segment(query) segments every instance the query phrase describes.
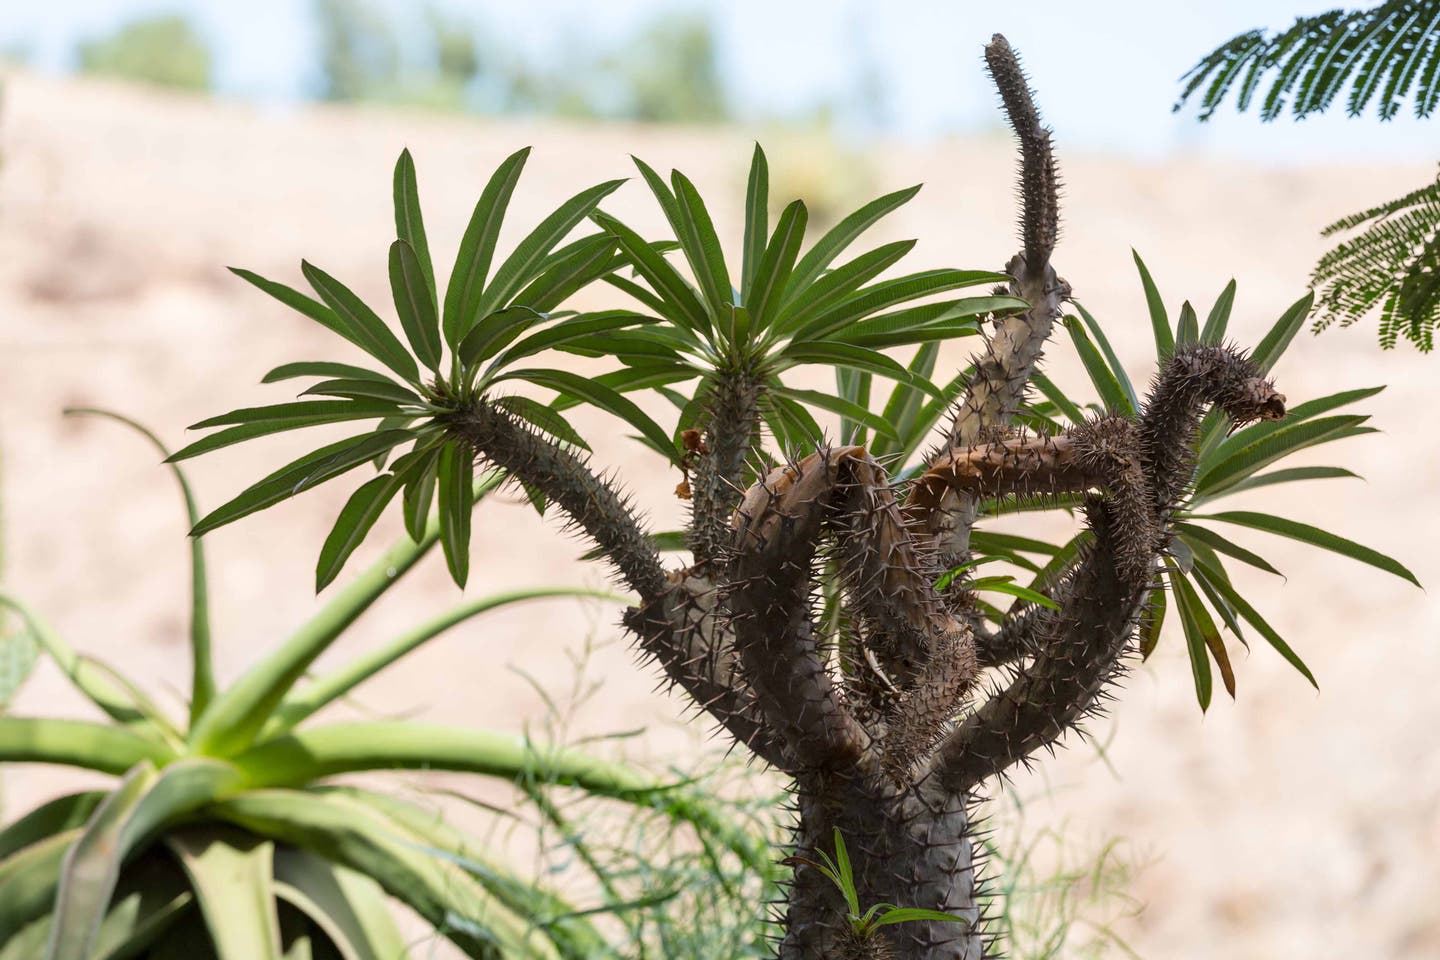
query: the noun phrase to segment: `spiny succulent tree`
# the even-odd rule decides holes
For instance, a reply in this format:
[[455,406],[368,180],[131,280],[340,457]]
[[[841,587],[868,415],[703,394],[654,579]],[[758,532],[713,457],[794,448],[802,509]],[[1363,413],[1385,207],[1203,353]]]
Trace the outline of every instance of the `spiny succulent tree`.
[[[498,229],[526,152],[504,162],[478,201],[442,298],[436,285],[408,154],[397,165],[390,280],[404,341],[345,286],[309,263],[302,270],[320,300],[246,272],[242,276],[360,347],[389,372],[323,361],[288,364],[265,378],[320,377],[303,400],[235,411],[197,425],[219,429],[177,454],[180,459],[257,436],[322,423],[378,421],[377,427],[325,446],[281,468],[196,524],[200,534],[379,459],[380,473],[355,491],[322,549],[316,580],[323,588],[388,504],[398,498],[412,534],[437,498],[439,534],[456,583],[466,580],[475,466],[500,470],[540,508],[559,512],[636,597],[623,619],[644,657],[743,751],[784,773],[793,785],[792,876],[778,911],[780,957],[980,958],[989,952],[973,802],[981,790],[1072,732],[1105,700],[1139,641],[1148,653],[1165,610],[1162,573],[1174,587],[1202,701],[1208,703],[1211,659],[1234,684],[1210,608],[1239,636],[1242,620],[1304,667],[1230,582],[1220,555],[1269,568],[1263,559],[1208,528],[1217,519],[1296,537],[1408,576],[1397,563],[1323,530],[1259,513],[1197,514],[1197,506],[1239,488],[1340,474],[1312,467],[1257,473],[1293,451],[1365,430],[1362,418],[1319,418],[1374,391],[1351,391],[1288,410],[1266,373],[1305,318],[1309,299],[1291,309],[1250,355],[1223,342],[1235,288],[1229,286],[1203,326],[1187,303],[1174,329],[1142,265],[1161,362],[1142,402],[1092,317],[1063,320],[1103,399],[1091,409],[1077,405],[1036,369],[1072,291],[1051,263],[1059,226],[1056,159],[1014,52],[999,35],[986,47],[986,61],[1020,145],[1021,249],[1000,273],[937,269],[880,279],[912,246],[893,242],[840,262],[842,252],[915,190],[893,193],[861,208],[805,248],[805,206],[792,202],[770,228],[766,158],[756,149],[748,184],[740,264],[727,260],[703,201],[683,173],[667,179],[636,161],[677,239],[652,241],[598,208],[618,181],[582,191],[533,229],[491,273]],[[597,471],[564,411],[585,402],[619,416],[676,469],[691,515],[681,535],[651,532],[614,477]],[[1085,528],[1064,546],[1007,535],[979,524],[999,512],[1039,508],[1080,510]],[[940,341],[967,336],[982,341],[971,365],[941,387],[931,382]],[[635,306],[576,314],[557,309],[590,283],[607,285]],[[591,378],[528,360],[552,349],[619,363]],[[784,378],[802,364],[835,368],[835,394],[797,388]],[[679,411],[668,430],[626,395],[655,390]],[[976,570],[995,558],[1037,572],[1029,588]],[[203,742],[222,746],[250,734],[215,717]],[[813,409],[841,416],[839,442],[826,442]],[[881,414],[871,410],[874,377],[896,381]],[[984,297],[933,298],[977,283],[1000,285]],[[938,441],[917,464],[906,465],[937,425]],[[561,245],[588,218],[600,231]],[[880,351],[913,346],[908,367]],[[689,561],[667,568],[660,553],[680,550]],[[1012,594],[1008,611],[982,597]],[[532,398],[531,386],[554,392],[549,403]],[[690,276],[667,256],[678,248]]]
[[[1258,100],[1261,119],[1269,122],[1283,115],[1287,106],[1296,120],[1327,110],[1348,84],[1345,110],[1350,117],[1360,117],[1373,102],[1379,120],[1395,118],[1407,96],[1412,98],[1415,117],[1428,118],[1440,102],[1440,4],[1433,0],[1390,0],[1371,9],[1337,10],[1300,18],[1288,29],[1271,33],[1256,29],[1240,34],[1207,55],[1184,76],[1186,83],[1175,110],[1198,95],[1201,120],[1209,119],[1232,91],[1237,109],[1243,112]],[[1325,237],[1359,230],[1321,258],[1312,274],[1312,284],[1319,289],[1317,331],[1337,321],[1346,326],[1379,311],[1381,345],[1390,348],[1403,336],[1424,352],[1433,349],[1435,328],[1440,324],[1440,184],[1437,180],[1396,199],[1335,221],[1321,231]],[[1259,96],[1268,77],[1269,90]]]

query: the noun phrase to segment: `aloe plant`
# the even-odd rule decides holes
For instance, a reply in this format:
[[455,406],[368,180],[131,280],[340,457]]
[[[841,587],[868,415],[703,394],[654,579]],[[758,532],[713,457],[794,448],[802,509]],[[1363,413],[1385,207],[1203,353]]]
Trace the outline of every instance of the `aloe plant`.
[[[422,544],[441,541],[455,582],[467,581],[472,512],[484,483],[515,482],[540,510],[559,512],[638,598],[622,618],[644,654],[746,754],[781,771],[792,783],[796,820],[776,941],[786,960],[836,954],[968,960],[992,954],[971,811],[979,791],[1082,727],[1133,658],[1152,649],[1169,606],[1177,608],[1202,706],[1209,705],[1212,661],[1233,692],[1232,669],[1210,610],[1239,638],[1251,627],[1310,678],[1307,668],[1231,582],[1221,557],[1268,569],[1268,563],[1211,524],[1280,533],[1414,579],[1398,562],[1300,521],[1211,507],[1218,499],[1262,485],[1345,476],[1342,468],[1272,467],[1298,450],[1367,432],[1363,417],[1326,415],[1370,394],[1352,390],[1291,406],[1268,376],[1310,306],[1302,299],[1248,353],[1225,340],[1235,291],[1228,287],[1203,325],[1187,306],[1172,327],[1152,278],[1139,264],[1158,355],[1154,383],[1143,397],[1053,264],[1059,218],[1055,153],[1013,49],[997,34],[985,56],[1020,147],[1021,249],[1000,271],[934,269],[881,279],[910,250],[908,241],[840,259],[875,221],[914,195],[900,190],[861,208],[807,246],[805,206],[793,202],[771,227],[766,156],[753,153],[736,265],[690,179],[636,164],[675,237],[650,240],[599,208],[617,181],[584,190],[547,217],[492,271],[499,228],[527,152],[505,160],[484,188],[441,298],[408,153],[395,168],[396,233],[388,268],[400,335],[337,280],[306,263],[301,270],[319,300],[240,270],[241,276],[357,346],[384,370],[323,360],[286,364],[265,379],[320,378],[305,400],[237,410],[195,425],[213,431],[170,458],[175,461],[269,434],[323,423],[370,422],[372,427],[285,465],[195,524],[196,536],[374,462],[379,472],[356,488],[321,551],[316,585],[323,589],[397,496],[411,537],[385,563],[403,573]],[[376,585],[371,571],[336,596],[326,614],[207,705],[183,739],[197,756],[314,779],[368,762],[413,760],[382,727],[363,745],[286,727],[304,705],[286,693]],[[613,477],[596,471],[565,411],[585,403],[621,418],[676,474],[693,510],[684,532],[651,532]],[[1099,397],[1079,404],[1039,371],[1046,343],[1064,327]],[[1058,545],[1005,532],[1005,512],[1041,509],[1079,511],[1084,529]],[[481,747],[457,732],[426,743],[426,759],[470,770]],[[970,366],[935,384],[938,342],[970,335],[978,345]],[[551,350],[611,360],[607,371],[588,378],[528,359]],[[614,308],[577,315],[559,308],[590,283],[613,289]],[[282,841],[274,807],[250,805],[231,822]],[[835,393],[797,388],[790,370],[803,365],[835,368]],[[850,838],[844,884],[819,852],[835,835]],[[652,390],[678,411],[664,427],[629,396]],[[908,912],[883,925],[860,904],[893,904]],[[142,766],[117,794],[142,793],[151,775]],[[828,441],[815,415],[839,416],[839,442]],[[636,789],[580,779],[575,782],[626,798]],[[701,819],[704,807],[676,798],[676,814]],[[983,296],[951,296],[974,284],[997,284]],[[85,753],[67,739],[54,747],[62,759]],[[98,831],[115,816],[106,806],[91,822]],[[600,229],[567,243],[587,219]],[[874,378],[894,383],[881,405]],[[132,763],[165,760],[134,748]],[[668,569],[661,552],[689,552]],[[906,364],[881,351],[913,349]]]
[[[0,716],[0,761],[62,764],[117,776],[115,788],[62,795],[0,829],[0,959],[86,960],[127,957],[258,960],[316,956],[395,960],[411,955],[387,908],[391,899],[407,905],[471,957],[591,957],[615,954],[609,938],[594,926],[593,915],[618,905],[579,905],[485,857],[484,846],[456,832],[421,805],[369,788],[328,785],[339,774],[382,770],[451,770],[538,788],[567,787],[660,813],[763,873],[764,846],[689,784],[667,784],[635,768],[510,733],[396,721],[310,723],[315,713],[452,627],[511,604],[559,596],[622,600],[609,592],[552,586],[470,599],[331,671],[304,679],[313,660],[440,541],[440,520],[431,516],[415,541],[406,538],[353,580],[311,619],[227,688],[213,680],[203,541],[192,539],[190,648],[195,666],[187,718],[172,718],[131,679],[72,648],[24,602],[0,592],[0,605],[21,618],[27,631],[108,722]],[[498,486],[498,475],[477,477],[468,493],[477,502]],[[199,518],[194,497],[179,467],[174,467],[193,525]]]

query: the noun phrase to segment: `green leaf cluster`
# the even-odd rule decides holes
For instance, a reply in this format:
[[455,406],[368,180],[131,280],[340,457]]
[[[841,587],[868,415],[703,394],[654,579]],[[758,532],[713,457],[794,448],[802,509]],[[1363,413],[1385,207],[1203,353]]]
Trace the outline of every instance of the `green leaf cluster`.
[[[193,530],[199,535],[374,462],[382,472],[355,489],[322,549],[316,572],[317,590],[329,584],[392,501],[400,500],[410,537],[418,541],[427,511],[438,500],[443,547],[454,582],[463,586],[468,574],[473,453],[452,425],[485,402],[561,443],[584,451],[588,444],[565,418],[565,410],[584,403],[621,418],[647,446],[678,463],[680,431],[696,426],[717,376],[741,372],[761,386],[761,416],[785,451],[817,443],[823,435],[809,407],[839,414],[847,438],[872,430],[881,455],[909,455],[898,436],[935,423],[953,394],[930,383],[938,341],[974,334],[981,318],[1026,307],[1008,295],[935,299],[967,287],[1007,280],[989,271],[933,269],[882,278],[914,247],[914,240],[888,243],[844,260],[845,253],[874,225],[915,196],[918,186],[888,194],[860,207],[806,246],[806,208],[796,200],[770,226],[768,162],[757,145],[748,177],[741,262],[727,263],[711,215],[691,180],[677,170],[667,180],[638,158],[634,161],[675,236],[652,241],[598,207],[623,181],[608,181],[577,193],[545,218],[496,266],[500,229],[530,150],[519,150],[494,170],[477,203],[441,297],[423,224],[413,159],[403,152],[395,168],[393,192],[397,238],[389,250],[389,278],[397,323],[390,324],[339,281],[307,261],[301,270],[315,297],[241,269],[235,273],[366,353],[378,368],[324,360],[287,363],[265,375],[264,382],[315,379],[298,400],[237,410],[193,425],[212,432],[175,454],[181,460],[259,437],[312,426],[370,421],[367,431],[322,447],[278,469],[202,519]],[[781,375],[806,364],[833,367],[846,385],[840,396],[788,386]],[[554,352],[618,361],[616,368],[592,377],[530,362]],[[579,313],[558,308],[596,281],[633,306]],[[678,408],[673,430],[661,426],[625,394],[654,389]],[[870,382],[877,375],[898,384],[884,416],[868,410]],[[548,404],[509,390],[522,384],[554,393]],[[881,351],[919,345],[908,366]],[[588,220],[600,231],[567,239]]]

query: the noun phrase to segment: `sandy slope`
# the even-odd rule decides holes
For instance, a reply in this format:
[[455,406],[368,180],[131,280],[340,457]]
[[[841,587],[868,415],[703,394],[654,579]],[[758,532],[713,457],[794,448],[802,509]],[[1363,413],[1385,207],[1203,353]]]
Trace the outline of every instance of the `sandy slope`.
[[[580,186],[629,172],[627,152],[686,169],[707,196],[733,198],[714,212],[724,235],[735,238],[750,130],[720,132],[531,124],[313,108],[282,112],[16,76],[6,83],[0,147],[0,419],[9,584],[47,612],[74,643],[164,690],[184,683],[184,534],[171,485],[144,449],[113,426],[60,420],[65,404],[102,404],[143,419],[173,443],[200,416],[285,395],[255,381],[281,360],[338,355],[327,334],[276,307],[222,270],[233,262],[288,280],[304,254],[382,303],[390,165],[402,144],[416,152],[437,262],[448,259],[487,170],[522,143],[537,147],[513,210],[522,225]],[[1126,929],[1142,955],[1158,958],[1440,955],[1440,755],[1429,743],[1440,722],[1440,610],[1429,596],[1368,568],[1255,537],[1290,579],[1264,581],[1236,571],[1322,680],[1318,697],[1266,647],[1239,663],[1240,697],[1199,716],[1176,637],[1129,682],[1108,754],[1114,775],[1084,746],[1045,768],[1057,799],[1032,809],[1030,824],[1060,823],[1081,840],[1119,834],[1156,859],[1133,887],[1148,909]],[[1310,168],[1288,173],[1191,159],[1148,165],[1066,151],[1059,135],[1067,185],[1065,238],[1055,260],[1136,371],[1144,372],[1150,337],[1128,247],[1143,251],[1173,308],[1186,295],[1207,306],[1231,274],[1240,280],[1234,335],[1251,341],[1300,292],[1327,219],[1415,186],[1429,169]],[[1440,578],[1433,544],[1440,535],[1440,443],[1432,426],[1440,359],[1379,351],[1366,328],[1301,339],[1277,373],[1292,402],[1350,385],[1392,384],[1367,406],[1385,433],[1351,443],[1344,461],[1367,477],[1251,499],[1398,554],[1432,587]],[[568,682],[576,637],[614,638],[613,610],[555,605],[514,610],[453,633],[361,693],[358,709],[516,728],[544,710],[511,663],[558,687]],[[324,490],[216,533],[210,541],[220,668],[230,677],[313,608],[312,560],[345,491]],[[1005,141],[978,139],[896,151],[878,164],[881,188],[927,180],[921,199],[887,222],[884,239],[918,235],[917,265],[997,266],[1012,251],[1011,153]],[[575,561],[577,546],[518,505],[495,505],[477,515],[474,594],[544,581],[599,582]],[[582,732],[650,725],[642,750],[669,757],[696,743],[621,644],[608,643],[591,662],[606,692],[578,718]],[[663,525],[679,516],[671,477],[599,415],[578,417],[602,463],[620,468]],[[334,656],[356,651],[457,597],[433,563],[369,616]],[[200,460],[191,470],[205,503],[216,504],[299,448],[284,438]],[[5,804],[12,813],[76,781],[51,769],[7,770]],[[83,708],[48,668],[21,695],[18,712],[64,715]],[[629,185],[610,207],[653,232],[660,227],[642,189]],[[1056,344],[1054,371],[1077,384],[1068,347]]]

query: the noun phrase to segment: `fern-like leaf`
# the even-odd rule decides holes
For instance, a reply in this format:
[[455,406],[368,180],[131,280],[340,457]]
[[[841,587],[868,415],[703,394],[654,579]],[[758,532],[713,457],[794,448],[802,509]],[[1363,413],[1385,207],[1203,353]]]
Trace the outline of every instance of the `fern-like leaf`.
[[1426,353],[1433,348],[1435,328],[1440,324],[1440,178],[1424,187],[1395,200],[1336,221],[1323,231],[1324,235],[1360,230],[1319,259],[1310,280],[1318,291],[1316,331],[1338,322],[1344,327],[1379,309],[1381,345],[1389,349],[1402,335]]
[[1232,91],[1236,92],[1236,107],[1241,113],[1250,107],[1263,78],[1271,84],[1258,109],[1263,120],[1274,120],[1288,107],[1297,119],[1328,109],[1348,83],[1347,114],[1359,117],[1373,101],[1380,119],[1394,118],[1406,98],[1412,97],[1416,116],[1428,117],[1440,102],[1440,0],[1391,0],[1371,9],[1348,11],[1338,9],[1298,19],[1290,28],[1270,34],[1255,29],[1235,37],[1211,52],[1181,78],[1185,85],[1174,109],[1178,110],[1198,93],[1201,119],[1209,119]]

